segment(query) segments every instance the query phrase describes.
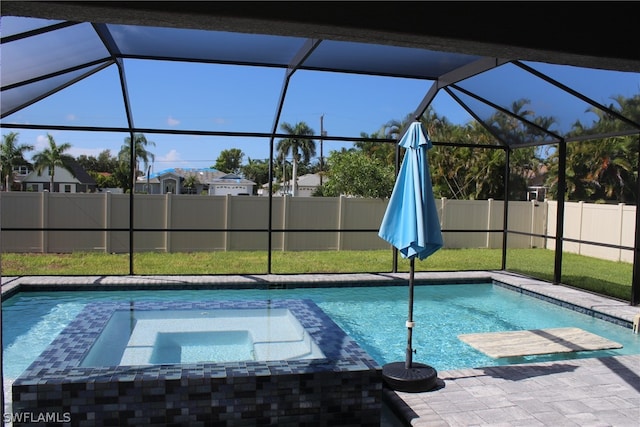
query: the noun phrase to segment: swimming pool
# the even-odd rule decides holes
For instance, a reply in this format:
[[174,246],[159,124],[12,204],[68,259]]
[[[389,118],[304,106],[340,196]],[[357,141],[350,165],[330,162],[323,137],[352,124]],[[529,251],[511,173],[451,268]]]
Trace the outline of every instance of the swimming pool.
[[[492,284],[471,283],[467,284],[437,284],[416,286],[415,293],[413,346],[416,350],[415,361],[429,364],[439,371],[466,368],[585,357],[596,357],[640,353],[640,338],[627,328]],[[311,299],[380,364],[404,359],[406,341],[407,287],[390,285],[386,286],[328,287],[267,290],[249,289],[234,290],[220,289],[129,291],[83,291],[21,292],[3,302],[3,357],[5,378],[17,378],[56,336],[88,303],[102,301],[118,302],[159,301],[256,300],[299,298]],[[459,334],[559,327],[574,326],[623,344],[622,349],[512,358],[492,359],[457,339]]]

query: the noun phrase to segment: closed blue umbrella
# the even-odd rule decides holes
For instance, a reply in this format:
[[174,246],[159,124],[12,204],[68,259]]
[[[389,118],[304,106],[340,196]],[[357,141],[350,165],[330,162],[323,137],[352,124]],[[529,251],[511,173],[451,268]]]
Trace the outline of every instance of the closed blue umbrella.
[[400,170],[379,231],[379,236],[397,248],[402,257],[410,259],[409,292],[409,311],[407,323],[407,340],[406,357],[404,362],[393,362],[383,366],[383,377],[392,388],[403,391],[425,391],[435,387],[437,376],[435,369],[425,364],[413,362],[412,330],[415,325],[413,319],[413,298],[415,258],[422,260],[433,254],[443,246],[440,224],[433,194],[428,162],[427,151],[433,146],[424,132],[421,123],[416,121],[411,125],[398,144],[406,150]]

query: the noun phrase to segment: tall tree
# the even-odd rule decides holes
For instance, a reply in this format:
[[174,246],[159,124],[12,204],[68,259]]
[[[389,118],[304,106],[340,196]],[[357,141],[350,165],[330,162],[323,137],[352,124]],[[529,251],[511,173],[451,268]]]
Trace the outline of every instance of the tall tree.
[[375,158],[390,165],[393,165],[395,161],[396,144],[390,143],[383,143],[374,141],[375,139],[386,138],[386,136],[382,135],[377,131],[370,135],[364,132],[361,132],[360,136],[371,140],[366,141],[360,141],[354,142],[354,147],[361,150],[364,153],[373,158]]
[[394,166],[378,158],[371,156],[361,150],[348,150],[344,149],[340,151],[332,151],[328,159],[329,170],[328,175],[329,179],[322,187],[319,195],[335,197],[341,195],[377,198],[386,198],[390,197],[394,184]]
[[3,136],[2,146],[0,148],[0,152],[1,172],[4,183],[4,187],[5,191],[10,191],[13,182],[14,166],[25,165],[29,163],[24,159],[24,153],[33,150],[34,146],[26,144],[18,144],[18,133],[14,132],[10,132],[9,134]]
[[269,177],[269,163],[268,159],[262,160],[256,160],[249,158],[247,165],[243,166],[242,171],[244,177],[253,181],[257,184],[258,187],[268,183]]
[[283,161],[290,154],[292,158],[292,162],[293,166],[292,171],[293,197],[297,196],[298,190],[297,175],[298,177],[298,165],[300,162],[309,163],[311,159],[316,153],[316,144],[314,140],[308,137],[315,135],[315,131],[304,122],[298,122],[294,127],[288,123],[283,122],[279,128],[291,136],[278,141],[276,148],[278,152],[279,161]]
[[[565,194],[565,200],[600,202],[636,203],[638,196],[636,190],[638,146],[636,135],[572,142],[567,144]],[[571,135],[575,137],[604,134],[627,129],[628,125],[614,120],[607,114],[593,108],[588,111],[597,116],[597,120],[588,125],[578,122],[573,125]],[[612,110],[620,112],[636,121],[640,120],[640,94],[629,98],[619,96],[611,98],[615,102],[607,106]],[[557,198],[558,180],[558,155],[557,151],[550,155],[547,161],[549,170],[547,183],[551,197]]]
[[118,166],[118,160],[116,157],[112,157],[109,149],[104,149],[97,157],[89,155],[89,156],[82,154],[76,158],[77,162],[88,172],[103,172],[114,173]]
[[[455,147],[440,145],[431,150],[429,158],[432,169],[434,192],[436,196],[458,199],[485,199],[489,198],[502,199],[506,197],[513,199],[522,199],[526,198],[527,180],[538,168],[540,161],[533,147],[519,148],[511,152],[509,184],[509,194],[505,195],[505,174],[506,158],[505,151],[498,149],[476,148],[472,145],[497,145],[496,139],[480,122],[474,121],[461,126],[448,123],[444,118],[440,119],[433,114],[425,125],[432,139],[455,141],[467,145],[462,147]],[[508,143],[512,142],[529,141],[536,128],[524,124],[510,115],[502,112],[497,112],[485,122],[502,141]],[[512,103],[511,108],[513,112],[524,116],[544,127],[542,123],[552,124],[552,119],[545,117],[536,117],[534,112],[527,108],[530,101],[523,99]]]
[[[147,140],[144,134],[136,133],[134,136],[133,142],[135,167],[135,172],[134,176],[130,176],[131,165],[130,161],[132,144],[131,137],[126,137],[124,143],[121,147],[118,157],[120,165],[120,169],[117,174],[129,176],[128,184],[124,186],[125,190],[129,188],[134,188],[136,178],[140,174],[146,173],[149,163],[154,161],[155,157],[153,153],[147,150],[147,146],[155,146],[155,142]],[[140,160],[143,164],[143,170],[140,170]]]
[[214,166],[213,167],[218,170],[227,173],[231,173],[236,174],[240,173],[241,169],[242,161],[244,154],[241,150],[236,148],[222,150],[219,155]]
[[67,143],[64,143],[57,145],[52,135],[48,134],[47,135],[49,146],[42,151],[33,155],[34,169],[40,175],[47,167],[50,178],[50,187],[49,191],[54,192],[55,190],[54,184],[55,168],[57,167],[61,167],[69,171],[74,177],[75,175],[72,166],[72,162],[76,160],[72,156],[65,153],[67,151],[71,148],[71,144]]

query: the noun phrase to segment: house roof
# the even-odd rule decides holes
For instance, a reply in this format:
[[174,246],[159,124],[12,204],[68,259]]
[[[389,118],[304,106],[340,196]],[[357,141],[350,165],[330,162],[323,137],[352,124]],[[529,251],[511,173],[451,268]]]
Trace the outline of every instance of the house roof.
[[[69,159],[68,165],[71,173],[76,180],[81,184],[92,186],[96,185],[94,178],[89,174],[86,171],[75,159]],[[44,177],[39,181],[48,182],[49,180],[48,172],[39,174],[35,171],[31,171],[30,173],[25,176],[21,177],[20,181],[28,181],[33,182],[32,177],[40,176]],[[61,166],[55,166],[55,171],[66,169]],[[46,167],[47,172],[49,167]]]
[[[301,186],[316,187],[320,186],[320,174],[304,174],[306,175],[299,176],[297,180],[299,188]],[[263,188],[269,188],[269,182],[262,185]],[[292,184],[292,178],[286,182],[290,187]]]
[[223,174],[223,173],[213,168],[167,168],[150,174],[150,178],[158,177],[164,175],[171,173],[181,176],[185,176],[197,174]]
[[[157,183],[161,177],[171,174],[184,178],[191,176],[195,176],[198,181],[203,184],[226,174],[214,168],[167,168],[149,175],[149,182]],[[147,182],[147,176],[137,178],[139,182]]]
[[299,177],[298,178],[298,186],[319,186],[320,184],[320,175],[318,174],[306,174]]
[[[214,168],[167,168],[149,175],[148,180],[149,182],[158,183],[163,176],[170,175],[175,175],[184,178],[191,176],[195,176],[200,184],[209,184],[231,182],[231,181],[248,185],[255,185],[255,182],[244,178],[236,174],[231,174],[220,171]],[[143,176],[138,178],[138,182],[147,182],[147,177]]]
[[227,174],[220,177],[212,179],[209,183],[214,184],[234,183],[246,185],[255,185],[256,183],[250,180],[241,177],[241,176],[234,174]]
[[95,179],[91,175],[74,159],[69,159],[69,165],[73,172],[73,175],[77,178],[80,183],[90,185],[96,185]]

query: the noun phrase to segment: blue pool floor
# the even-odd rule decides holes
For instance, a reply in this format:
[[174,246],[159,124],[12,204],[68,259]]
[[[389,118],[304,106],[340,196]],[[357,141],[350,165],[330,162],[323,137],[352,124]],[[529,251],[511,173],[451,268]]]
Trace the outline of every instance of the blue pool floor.
[[[640,354],[612,357],[592,358],[456,370],[440,371],[438,376],[441,387],[434,391],[422,393],[402,393],[385,389],[385,396],[391,407],[399,416],[412,425],[448,426],[463,425],[593,425],[636,426],[640,408]],[[406,274],[393,274],[319,275],[246,277],[225,276],[205,277],[72,277],[2,278],[2,294],[29,287],[45,285],[82,288],[86,287],[106,289],[128,285],[139,287],[149,286],[186,287],[215,282],[242,287],[273,281],[280,286],[288,281],[293,284],[327,282],[343,283],[376,282],[383,284],[406,279]],[[626,303],[520,276],[501,272],[462,272],[458,273],[416,273],[416,280],[452,281],[485,280],[496,280],[529,292],[533,292],[631,323],[640,312],[640,307],[634,307]]]

